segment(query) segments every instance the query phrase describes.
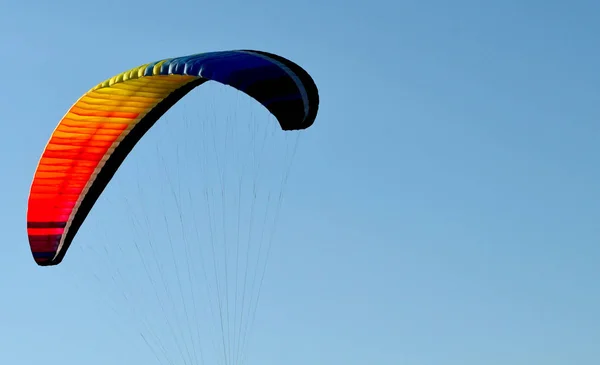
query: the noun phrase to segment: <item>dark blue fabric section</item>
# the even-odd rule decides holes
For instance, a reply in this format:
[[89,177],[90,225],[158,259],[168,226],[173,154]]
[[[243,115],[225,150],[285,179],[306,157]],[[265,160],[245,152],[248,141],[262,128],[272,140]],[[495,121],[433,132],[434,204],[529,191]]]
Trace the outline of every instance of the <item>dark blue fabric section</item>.
[[[164,75],[174,74],[200,76],[207,79],[231,86],[241,91],[246,92],[267,108],[273,102],[279,100],[301,99],[301,92],[288,73],[277,64],[266,57],[246,52],[232,51],[212,52],[170,59],[160,66],[159,74]],[[287,84],[293,87],[265,90],[274,83],[268,83],[269,80],[281,80],[287,79]],[[152,69],[157,62],[147,65],[145,75],[152,74]]]
[[51,258],[57,253],[53,252],[32,252],[34,259],[46,259]]
[[[282,78],[288,78],[293,84],[293,81],[284,70],[276,65],[271,63],[269,65],[258,67],[248,69],[248,68],[231,71],[228,78],[228,84],[242,91],[246,91],[251,86],[261,81]],[[295,93],[300,94],[296,87]]]
[[284,101],[298,100],[302,101],[301,96],[299,95],[285,95],[287,96],[282,96],[269,99],[264,101],[265,106],[268,106],[273,103]]
[[148,64],[143,71],[144,76],[152,76],[156,64],[161,64],[156,74],[161,75],[181,75],[198,76],[205,80],[215,81],[232,87],[252,97],[269,110],[278,120],[284,130],[304,129],[312,125],[318,108],[318,92],[312,79],[302,68],[285,58],[265,52],[249,50],[234,50],[228,51],[210,52],[163,60]]

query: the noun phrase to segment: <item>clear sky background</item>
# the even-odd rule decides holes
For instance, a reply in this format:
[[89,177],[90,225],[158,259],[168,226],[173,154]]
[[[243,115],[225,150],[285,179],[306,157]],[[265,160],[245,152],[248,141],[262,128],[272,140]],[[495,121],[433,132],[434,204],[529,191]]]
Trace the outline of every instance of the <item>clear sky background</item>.
[[[506,365],[597,364],[600,360],[600,191],[599,184],[600,86],[599,66],[600,5],[599,1],[337,1],[94,1],[1,1],[0,8],[0,69],[4,72],[0,92],[2,141],[0,145],[3,263],[0,267],[0,363],[21,365],[150,364],[153,359],[134,332],[125,330],[101,299],[112,295],[97,288],[85,266],[77,264],[82,251],[75,246],[93,245],[103,234],[127,236],[124,225],[108,228],[99,223],[86,224],[61,268],[37,268],[30,255],[25,227],[27,197],[35,166],[50,133],[70,105],[90,87],[119,72],[154,60],[205,51],[247,48],[275,52],[295,61],[311,73],[320,90],[321,108],[315,125],[303,135],[293,168],[266,282],[247,364],[326,365]],[[158,134],[153,134],[128,166],[151,164]],[[90,217],[100,221],[127,219],[127,212],[104,203]],[[124,183],[131,169],[115,177]],[[160,148],[176,143],[176,134]]]

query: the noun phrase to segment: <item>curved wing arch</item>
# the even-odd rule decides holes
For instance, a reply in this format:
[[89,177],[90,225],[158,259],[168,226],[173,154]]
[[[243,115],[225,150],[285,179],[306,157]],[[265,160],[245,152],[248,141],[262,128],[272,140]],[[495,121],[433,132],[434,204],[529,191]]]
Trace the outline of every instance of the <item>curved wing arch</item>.
[[97,200],[122,163],[138,142],[166,111],[193,89],[207,81],[214,81],[236,88],[258,101],[276,117],[283,130],[301,130],[310,127],[316,118],[319,104],[318,90],[310,75],[298,65],[278,55],[255,50],[238,50],[204,53],[163,60],[143,65],[117,75],[97,85],[82,96],[69,110],[56,127],[39,161],[30,190],[27,215],[27,228],[30,246],[35,262],[41,266],[57,265],[62,261],[73,239]]

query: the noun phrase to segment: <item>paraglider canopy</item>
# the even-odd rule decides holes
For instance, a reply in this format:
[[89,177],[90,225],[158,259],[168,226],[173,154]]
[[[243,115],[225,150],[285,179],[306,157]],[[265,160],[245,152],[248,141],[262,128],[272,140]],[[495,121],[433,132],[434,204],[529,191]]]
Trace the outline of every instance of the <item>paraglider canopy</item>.
[[214,81],[234,87],[258,101],[276,117],[283,130],[297,130],[309,128],[316,118],[319,102],[318,90],[309,74],[296,64],[278,55],[252,50],[237,50],[205,53],[148,63],[117,75],[99,84],[83,95],[69,110],[55,129],[40,159],[32,184],[28,203],[27,222],[28,236],[34,260],[41,266],[57,265],[61,262],[77,232],[97,200],[121,164],[137,143],[165,112],[193,89],[207,81]]

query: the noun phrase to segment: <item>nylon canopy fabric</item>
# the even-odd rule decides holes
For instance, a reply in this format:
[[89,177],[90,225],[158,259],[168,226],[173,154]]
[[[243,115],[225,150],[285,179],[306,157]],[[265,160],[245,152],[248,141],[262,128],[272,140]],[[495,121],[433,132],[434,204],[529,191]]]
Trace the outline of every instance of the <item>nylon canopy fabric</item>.
[[283,130],[300,130],[310,127],[316,118],[319,102],[318,90],[310,75],[298,65],[282,57],[261,51],[238,50],[205,53],[163,60],[143,65],[117,75],[99,84],[83,95],[69,110],[55,129],[40,159],[30,190],[27,215],[27,230],[31,249],[35,262],[41,266],[57,265],[62,261],[74,237],[95,203],[121,164],[135,145],[165,112],[194,88],[207,81],[214,81],[231,86],[249,95],[268,109],[277,119]]

